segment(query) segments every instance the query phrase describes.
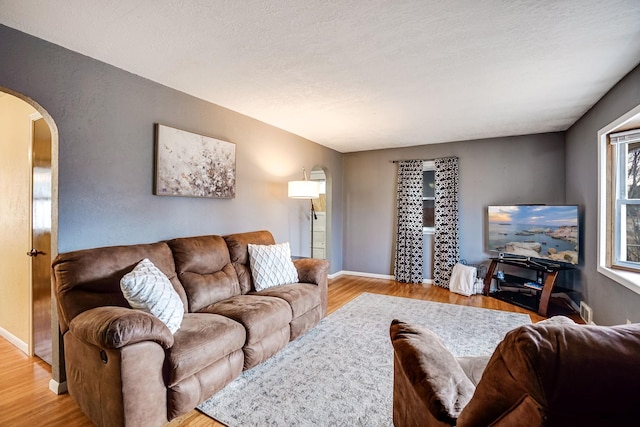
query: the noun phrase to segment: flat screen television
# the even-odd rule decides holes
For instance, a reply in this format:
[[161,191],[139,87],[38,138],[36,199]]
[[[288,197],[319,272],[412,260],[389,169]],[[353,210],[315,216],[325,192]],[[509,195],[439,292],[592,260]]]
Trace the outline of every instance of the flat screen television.
[[488,206],[488,251],[501,253],[503,257],[511,257],[515,259],[521,259],[532,258],[572,264],[578,264],[579,250],[578,238],[579,234],[578,213],[578,205],[512,205],[510,206]]

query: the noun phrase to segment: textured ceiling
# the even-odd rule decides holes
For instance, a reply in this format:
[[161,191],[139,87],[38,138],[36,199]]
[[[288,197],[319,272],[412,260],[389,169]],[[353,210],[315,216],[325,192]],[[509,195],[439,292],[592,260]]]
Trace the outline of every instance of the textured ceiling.
[[198,97],[258,119],[342,152],[566,130],[621,78],[640,62],[640,0],[395,0],[193,0],[131,0],[109,1],[83,0],[0,0],[1,23]]

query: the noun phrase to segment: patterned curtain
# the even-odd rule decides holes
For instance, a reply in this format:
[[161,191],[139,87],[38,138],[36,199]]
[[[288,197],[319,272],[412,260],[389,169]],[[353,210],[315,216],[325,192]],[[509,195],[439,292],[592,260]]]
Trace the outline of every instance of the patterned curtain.
[[449,289],[449,281],[453,267],[459,259],[458,212],[458,157],[435,159],[435,205],[434,266],[433,276],[435,285]]
[[394,267],[395,280],[408,283],[422,283],[423,279],[423,214],[422,203],[423,183],[423,160],[418,160],[398,161],[397,219],[396,248]]

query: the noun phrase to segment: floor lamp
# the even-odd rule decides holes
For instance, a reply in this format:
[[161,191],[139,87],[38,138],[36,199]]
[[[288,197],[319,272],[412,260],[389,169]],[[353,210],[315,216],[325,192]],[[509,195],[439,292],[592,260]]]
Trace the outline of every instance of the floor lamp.
[[313,226],[314,219],[317,219],[313,202],[313,199],[319,198],[319,183],[315,181],[311,181],[307,179],[306,171],[303,167],[303,176],[302,180],[296,181],[288,181],[288,197],[296,199],[309,199],[311,207],[311,223],[310,227],[311,231],[310,244],[310,257],[313,257]]

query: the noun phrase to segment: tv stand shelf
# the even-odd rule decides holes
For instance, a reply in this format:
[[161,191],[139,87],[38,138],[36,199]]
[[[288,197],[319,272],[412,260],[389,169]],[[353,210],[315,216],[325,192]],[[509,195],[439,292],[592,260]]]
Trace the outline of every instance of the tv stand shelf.
[[[553,291],[570,291],[563,288],[555,287],[555,282],[560,271],[573,269],[573,267],[558,263],[514,257],[515,258],[493,258],[484,281],[484,295],[494,297],[534,311],[543,316],[547,317],[550,298]],[[496,272],[499,263],[531,271],[536,271],[536,281],[530,279],[510,274],[504,274],[503,278],[497,277]],[[514,289],[511,291],[506,290],[495,292],[490,295],[489,291],[492,279],[496,279],[501,287]]]

